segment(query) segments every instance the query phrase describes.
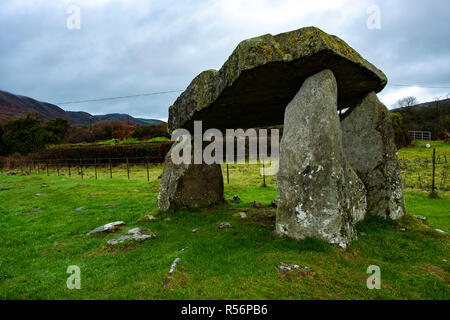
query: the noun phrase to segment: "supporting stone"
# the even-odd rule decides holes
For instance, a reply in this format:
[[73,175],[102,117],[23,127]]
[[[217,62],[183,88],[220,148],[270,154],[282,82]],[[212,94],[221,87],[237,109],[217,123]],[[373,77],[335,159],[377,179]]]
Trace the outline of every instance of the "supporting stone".
[[280,160],[277,178],[278,195],[279,199],[276,225],[278,234],[283,234],[295,239],[303,239],[307,237],[319,238],[345,248],[354,239],[354,225],[363,219],[366,211],[366,199],[364,185],[347,162],[343,149],[341,135],[341,126],[337,110],[337,83],[332,71],[325,70],[308,78],[303,84],[300,90],[286,108],[284,124],[284,131],[280,146]]
[[164,170],[162,176],[158,198],[158,206],[160,210],[166,211],[170,208],[204,208],[224,202],[224,190],[222,172],[220,165],[216,164],[211,165],[203,164],[184,164],[176,165],[172,162],[171,153],[173,146],[166,156]]
[[387,108],[379,101],[375,93],[371,92],[355,107],[351,109],[349,114],[341,121],[342,129],[344,150],[351,165],[363,182],[367,190],[367,214],[390,219],[397,219],[404,215],[405,211],[402,187],[402,179],[397,156],[393,129]]

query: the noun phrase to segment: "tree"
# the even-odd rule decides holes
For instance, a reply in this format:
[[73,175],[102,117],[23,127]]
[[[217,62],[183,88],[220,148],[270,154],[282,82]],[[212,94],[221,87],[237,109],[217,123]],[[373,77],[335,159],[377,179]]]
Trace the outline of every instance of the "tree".
[[401,108],[410,107],[418,104],[418,101],[416,97],[411,96],[407,96],[397,101],[394,105],[395,108]]
[[0,127],[0,155],[7,155],[9,153],[9,149],[7,145],[5,144],[3,140],[4,129],[1,125]]
[[49,142],[49,133],[40,125],[40,121],[32,116],[27,115],[27,117],[9,121],[4,128],[3,141],[12,152],[18,152],[24,155],[42,148]]
[[49,134],[49,142],[56,143],[57,143],[64,139],[70,127],[70,126],[67,120],[63,118],[57,118],[54,120],[49,121],[45,124],[44,128]]
[[132,136],[134,138],[141,139],[139,140],[150,139],[156,137],[166,137],[170,138],[170,137],[167,132],[167,124],[163,123],[164,124],[149,126],[138,126],[133,133]]
[[402,114],[398,112],[392,112],[394,113],[390,113],[390,116],[395,135],[395,141],[397,148],[399,148],[404,147],[409,145],[411,141],[407,130],[404,125],[403,118]]

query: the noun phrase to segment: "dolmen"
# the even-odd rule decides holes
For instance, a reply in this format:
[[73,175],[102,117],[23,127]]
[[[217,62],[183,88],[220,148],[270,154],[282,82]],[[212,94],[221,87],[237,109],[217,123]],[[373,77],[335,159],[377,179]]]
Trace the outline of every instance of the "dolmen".
[[[284,124],[279,150],[279,166],[277,176],[278,201],[276,223],[276,233],[298,240],[313,236],[346,249],[356,236],[355,225],[371,215],[394,220],[403,216],[405,211],[401,177],[394,139],[394,134],[387,108],[378,100],[377,95],[388,83],[385,74],[369,62],[342,40],[315,27],[308,27],[273,36],[269,34],[246,40],[240,43],[219,71],[210,69],[197,76],[169,109],[168,130],[170,134],[181,128],[193,133],[196,121],[202,121],[202,130],[213,129],[223,131],[232,128],[258,128]],[[203,208],[224,202],[223,179],[220,164],[215,163],[183,164],[173,162],[169,151],[166,160],[157,202],[161,211],[179,207]]]

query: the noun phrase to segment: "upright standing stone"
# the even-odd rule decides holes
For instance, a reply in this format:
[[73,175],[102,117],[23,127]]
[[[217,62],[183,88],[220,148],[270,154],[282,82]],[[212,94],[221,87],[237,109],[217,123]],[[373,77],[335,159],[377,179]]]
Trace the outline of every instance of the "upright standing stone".
[[177,165],[172,162],[171,153],[173,146],[166,156],[164,170],[162,176],[158,198],[158,206],[160,210],[167,211],[170,207],[203,208],[224,202],[224,190],[222,172],[220,165],[216,164],[209,165],[205,164],[183,164]]
[[337,110],[337,86],[335,78],[331,70],[325,70],[307,79],[303,84],[300,90],[286,108],[283,137],[280,146],[280,160],[277,181],[279,202],[277,213],[277,232],[296,239],[303,239],[307,237],[319,238],[345,248],[352,240],[354,236],[354,225],[364,218],[366,207],[365,189],[363,184],[349,165],[344,154],[341,137],[341,126]]
[[350,112],[341,122],[342,128],[344,150],[351,165],[366,186],[367,196],[368,214],[391,219],[397,219],[404,215],[405,210],[402,186],[402,179],[397,156],[393,129],[387,108],[379,101],[375,93],[371,92],[357,105]]

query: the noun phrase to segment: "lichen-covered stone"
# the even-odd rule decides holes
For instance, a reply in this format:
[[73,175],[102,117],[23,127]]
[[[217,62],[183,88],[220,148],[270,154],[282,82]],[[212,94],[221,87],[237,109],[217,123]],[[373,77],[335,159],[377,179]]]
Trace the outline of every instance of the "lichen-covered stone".
[[336,110],[337,100],[337,86],[335,78],[331,70],[325,70],[312,76],[305,81],[297,94],[286,109],[283,136],[280,145],[280,154],[279,171],[277,175],[278,199],[278,204],[276,224],[277,232],[295,239],[303,239],[307,237],[318,238],[345,248],[355,236],[354,225],[363,219],[366,211],[366,199],[364,186],[346,160],[342,145],[340,120]]
[[122,221],[115,221],[117,222],[112,222],[96,228],[86,234],[88,236],[92,234],[103,232],[111,233],[115,232],[125,225],[126,224]]
[[197,76],[169,109],[168,131],[171,132],[178,128],[192,129],[194,120],[203,120],[203,128],[246,128],[282,124],[286,106],[293,98],[306,78],[326,68],[332,70],[338,80],[339,104],[340,108],[344,108],[360,97],[371,91],[380,92],[388,82],[386,76],[373,65],[361,57],[358,53],[342,40],[315,27],[307,27],[273,36],[269,34],[246,40],[240,43],[219,71],[215,70],[204,71]]
[[219,164],[214,164],[210,165],[204,164],[183,164],[177,165],[172,162],[171,155],[171,149],[166,156],[164,169],[160,185],[160,191],[158,197],[158,206],[160,210],[166,211],[170,208],[203,208],[224,202],[224,188],[221,168]]
[[341,122],[344,151],[349,162],[364,184],[367,190],[367,211],[368,215],[380,216],[384,218],[397,219],[403,216],[405,212],[401,175],[394,138],[394,132],[387,108],[379,101],[375,93],[371,92],[359,103],[346,114]]

